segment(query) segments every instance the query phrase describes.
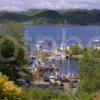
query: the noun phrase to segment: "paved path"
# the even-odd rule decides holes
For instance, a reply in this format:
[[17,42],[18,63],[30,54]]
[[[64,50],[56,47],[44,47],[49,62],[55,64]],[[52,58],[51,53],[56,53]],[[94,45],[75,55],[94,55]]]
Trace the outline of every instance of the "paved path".
[[38,87],[42,88],[46,88],[51,84],[49,82],[37,81],[31,83],[33,87]]

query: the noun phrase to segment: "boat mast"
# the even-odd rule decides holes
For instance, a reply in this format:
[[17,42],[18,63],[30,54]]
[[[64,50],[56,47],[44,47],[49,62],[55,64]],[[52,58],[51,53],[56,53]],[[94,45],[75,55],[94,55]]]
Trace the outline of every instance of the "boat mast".
[[[66,29],[64,27],[62,30],[63,35],[62,33],[62,43],[65,47],[66,41]],[[68,72],[67,72],[69,76],[70,74],[70,55],[68,55],[68,62],[67,60]]]
[[68,63],[67,61],[68,67],[68,75],[70,75],[70,59],[68,55]]

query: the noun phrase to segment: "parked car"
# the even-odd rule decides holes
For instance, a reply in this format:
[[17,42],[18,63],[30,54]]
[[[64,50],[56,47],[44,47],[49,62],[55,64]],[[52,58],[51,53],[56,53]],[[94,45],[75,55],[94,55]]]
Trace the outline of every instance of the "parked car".
[[48,76],[43,76],[43,81],[46,82],[50,82],[50,80]]
[[20,78],[16,80],[16,83],[17,85],[23,87],[21,88],[26,88],[30,86],[31,82],[28,78],[22,77],[24,78]]
[[69,82],[68,78],[64,77],[60,77],[58,78],[61,82],[65,82],[65,83]]
[[57,79],[55,77],[51,76],[50,79],[50,83],[54,84],[58,84],[58,85],[62,83]]
[[69,81],[72,83],[78,83],[78,79],[74,79],[76,78],[72,79]]

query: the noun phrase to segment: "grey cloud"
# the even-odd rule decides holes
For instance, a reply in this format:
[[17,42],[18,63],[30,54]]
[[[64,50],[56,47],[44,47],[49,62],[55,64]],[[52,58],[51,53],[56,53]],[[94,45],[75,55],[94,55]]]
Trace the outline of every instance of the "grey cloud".
[[0,0],[0,10],[6,10],[17,11],[21,11],[31,9],[35,9],[33,8],[37,9],[41,9],[45,8],[50,9],[67,9],[71,8],[71,9],[75,8],[79,8],[94,9],[100,9],[100,0]]

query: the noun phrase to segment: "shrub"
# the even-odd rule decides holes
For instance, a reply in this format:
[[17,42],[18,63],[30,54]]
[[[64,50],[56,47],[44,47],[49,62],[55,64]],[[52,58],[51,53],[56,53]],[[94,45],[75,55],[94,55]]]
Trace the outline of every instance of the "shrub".
[[79,96],[79,100],[93,100],[93,99],[96,95],[96,93],[94,93],[82,92],[83,93],[79,93],[78,98]]
[[28,88],[25,92],[25,96],[24,100],[72,100],[71,96],[70,96],[67,94],[63,92],[59,92],[55,91],[51,88],[44,89],[38,88],[34,87],[36,88]]
[[0,100],[22,100],[23,95],[22,90],[21,88],[20,88],[11,81],[8,81],[8,77],[4,75],[3,76],[0,72]]

